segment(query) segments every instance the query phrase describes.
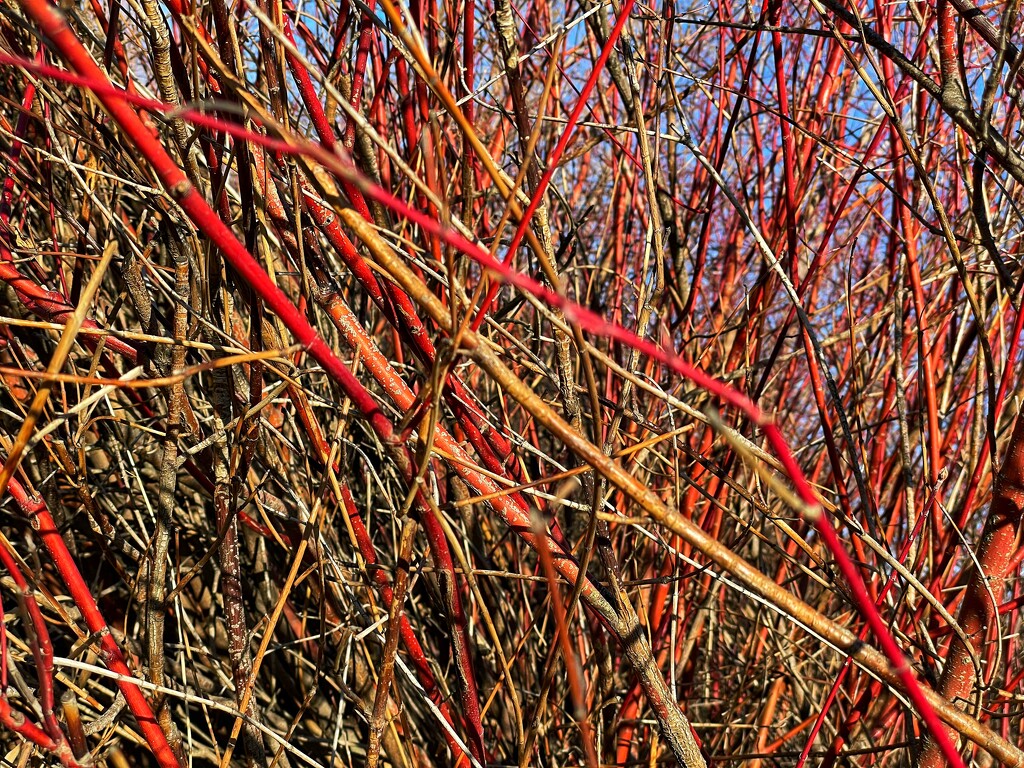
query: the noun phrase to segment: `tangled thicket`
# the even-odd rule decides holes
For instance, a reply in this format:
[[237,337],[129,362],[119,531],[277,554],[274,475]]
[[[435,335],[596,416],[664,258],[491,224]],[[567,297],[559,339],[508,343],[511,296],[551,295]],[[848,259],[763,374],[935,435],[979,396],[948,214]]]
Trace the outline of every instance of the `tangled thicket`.
[[680,765],[1021,765],[1020,523],[1024,499],[1024,426],[1013,428],[1020,401],[1023,38],[1019,0],[974,7],[971,0],[660,3],[524,0],[302,0],[4,0],[0,7],[0,601],[0,740],[7,764],[291,766]]

